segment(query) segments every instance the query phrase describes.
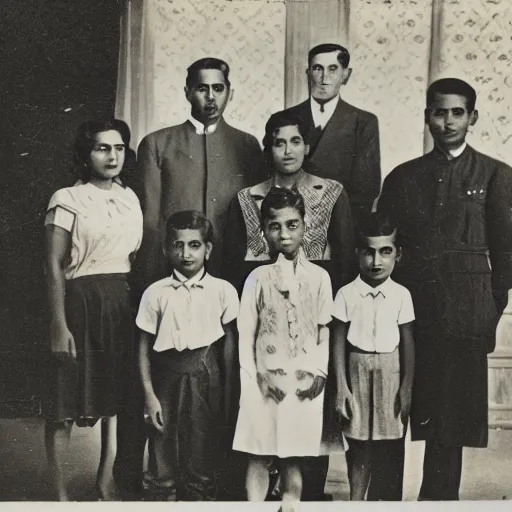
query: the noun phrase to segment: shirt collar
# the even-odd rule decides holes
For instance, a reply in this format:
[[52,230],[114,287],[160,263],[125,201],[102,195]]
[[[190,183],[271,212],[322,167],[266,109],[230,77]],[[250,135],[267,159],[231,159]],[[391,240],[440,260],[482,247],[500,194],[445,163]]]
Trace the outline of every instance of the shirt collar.
[[184,285],[187,288],[204,288],[204,284],[203,279],[208,274],[204,268],[192,277],[188,278],[176,270],[173,271],[171,285],[175,289],[177,289]]
[[217,127],[218,123],[219,122],[215,123],[205,126],[191,115],[189,117],[189,121],[192,123],[196,130],[196,133],[200,135],[204,135],[204,134],[208,135],[214,133]]
[[[305,266],[305,262],[307,262],[304,251],[302,247],[300,247],[299,250],[296,261],[296,268],[295,273],[298,273],[299,269],[299,268],[303,268]],[[289,260],[281,253],[280,253],[275,263],[287,265],[286,264],[290,265],[294,264],[292,260]]]
[[449,159],[447,160],[452,160],[460,156],[464,151],[467,146],[467,142],[463,142],[463,144],[458,148],[453,150],[449,150],[448,153],[443,150],[439,147],[438,149]]
[[328,117],[332,116],[338,104],[340,97],[341,96],[337,95],[335,97],[328,101],[323,104],[324,108],[324,112],[320,112],[320,103],[318,102],[311,96],[310,99],[311,108],[314,116],[319,115],[319,116]]
[[365,297],[369,295],[376,297],[380,294],[386,299],[386,294],[389,294],[390,287],[393,282],[390,276],[383,283],[376,287],[372,287],[361,279],[360,274],[356,279],[356,287],[361,296]]

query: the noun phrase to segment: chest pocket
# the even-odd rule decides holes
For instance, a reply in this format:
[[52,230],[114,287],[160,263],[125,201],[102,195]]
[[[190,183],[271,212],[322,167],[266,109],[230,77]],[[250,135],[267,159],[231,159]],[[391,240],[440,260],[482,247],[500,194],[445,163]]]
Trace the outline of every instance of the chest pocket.
[[460,199],[464,207],[464,222],[463,241],[471,247],[482,248],[486,247],[485,222],[485,216],[487,189],[486,185],[474,185],[463,189],[460,195]]

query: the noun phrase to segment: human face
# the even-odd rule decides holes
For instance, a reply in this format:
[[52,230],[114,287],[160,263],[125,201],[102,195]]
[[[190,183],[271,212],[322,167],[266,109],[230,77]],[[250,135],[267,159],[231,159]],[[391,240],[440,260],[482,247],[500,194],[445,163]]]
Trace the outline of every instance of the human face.
[[395,245],[395,234],[388,236],[383,236],[367,237],[367,242],[366,247],[357,249],[357,253],[359,261],[360,273],[362,280],[371,286],[375,287],[383,283],[391,274],[394,268],[395,264],[400,258],[400,254]]
[[272,216],[264,221],[264,235],[269,245],[270,253],[281,253],[288,259],[293,259],[297,256],[304,233],[304,221],[299,212],[294,208],[286,207],[278,210],[271,210]]
[[314,56],[311,62],[308,72],[310,83],[311,95],[316,99],[324,101],[328,101],[338,95],[341,85],[347,82],[351,72],[350,68],[343,69],[337,58],[339,51],[333,52],[321,53]]
[[174,231],[174,235],[171,240],[167,243],[166,254],[172,267],[182,274],[186,277],[191,278],[203,269],[205,262],[209,258],[212,248],[212,244],[203,240],[201,232],[195,229],[179,229]]
[[123,167],[125,158],[125,145],[119,132],[115,130],[110,130],[97,133],[95,137],[95,142],[91,151],[89,164],[91,173],[91,182],[100,184],[100,182],[110,181],[119,175]]
[[469,114],[467,107],[467,101],[465,97],[457,94],[436,94],[433,103],[429,105],[425,111],[425,121],[437,146],[446,151],[457,149],[464,143],[468,128],[476,123],[479,113],[475,110]]
[[297,126],[284,126],[279,128],[274,136],[274,141],[271,150],[274,164],[278,172],[287,175],[293,174],[300,170],[302,166],[305,157],[309,151],[309,146],[305,144]]
[[222,71],[215,69],[204,69],[197,72],[196,81],[189,90],[186,86],[185,91],[187,98],[191,105],[192,116],[204,125],[215,124],[222,115],[233,93],[226,83]]

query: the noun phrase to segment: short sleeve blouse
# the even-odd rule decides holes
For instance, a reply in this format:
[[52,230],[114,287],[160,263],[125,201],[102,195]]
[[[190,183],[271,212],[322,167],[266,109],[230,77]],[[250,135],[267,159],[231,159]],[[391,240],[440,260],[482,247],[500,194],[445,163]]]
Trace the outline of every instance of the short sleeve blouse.
[[90,183],[82,184],[58,190],[52,197],[49,203],[44,225],[55,225],[71,233],[71,250],[70,259],[65,269],[65,279],[72,279],[87,275],[118,273],[128,273],[131,268],[131,262],[141,243],[142,237],[142,212],[138,199],[131,189],[114,182],[111,190],[101,189]]

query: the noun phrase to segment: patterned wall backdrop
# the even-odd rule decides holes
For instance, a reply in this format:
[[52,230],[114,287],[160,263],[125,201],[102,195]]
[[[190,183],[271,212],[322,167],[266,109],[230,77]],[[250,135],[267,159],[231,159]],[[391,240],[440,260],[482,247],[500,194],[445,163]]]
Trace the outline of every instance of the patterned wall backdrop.
[[316,44],[333,40],[347,45],[352,54],[353,75],[342,93],[349,102],[378,115],[381,129],[382,166],[384,176],[399,163],[422,154],[424,146],[423,112],[427,84],[438,77],[457,76],[466,79],[478,90],[480,118],[468,140],[478,148],[512,164],[512,17],[511,0],[185,0],[130,0],[127,4],[121,54],[117,113],[132,125],[135,142],[151,130],[181,122],[189,112],[183,91],[186,67],[195,59],[208,55],[223,57],[231,64],[235,96],[225,116],[235,126],[255,134],[261,141],[264,124],[269,114],[307,98],[307,84],[304,72],[307,62],[307,49]]
[[[132,34],[142,32],[144,43],[141,53],[146,56],[150,69],[140,70],[147,76],[152,75],[151,91],[142,96],[149,98],[146,121],[136,136],[138,141],[149,131],[184,122],[190,110],[184,92],[186,69],[195,60],[208,56],[218,57],[227,61],[232,69],[230,77],[234,91],[233,101],[228,105],[225,117],[234,126],[254,134],[260,141],[263,136],[264,125],[271,113],[282,108],[284,101],[284,75],[283,58],[284,54],[285,12],[284,3],[246,0],[154,0],[143,3],[144,17],[131,24]],[[137,90],[139,85],[132,80],[132,87]]]
[[407,0],[396,0],[389,2],[375,1],[351,2],[350,19],[350,41],[349,48],[351,52],[353,73],[343,92],[345,98],[357,106],[374,113],[379,117],[382,170],[383,177],[397,165],[422,154],[423,146],[424,118],[423,114],[427,82],[430,44],[432,0],[413,1]]
[[478,93],[477,106],[480,116],[479,121],[471,130],[468,140],[475,148],[512,165],[512,0],[443,0],[439,14],[440,37],[434,42],[437,46],[433,52],[437,57],[433,72],[433,79],[449,76],[457,76],[470,82]]

